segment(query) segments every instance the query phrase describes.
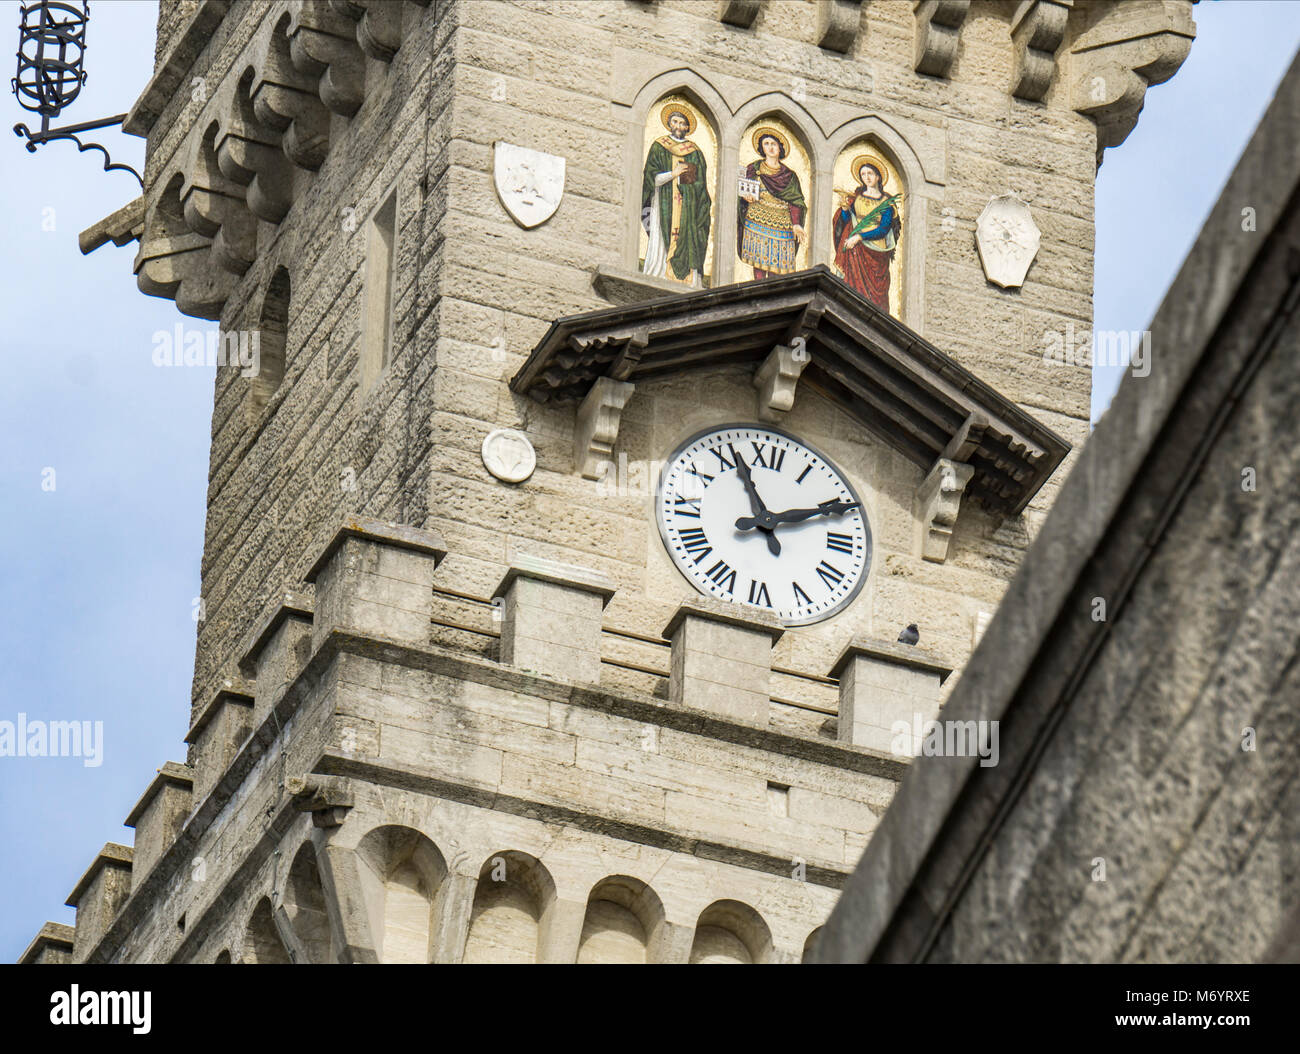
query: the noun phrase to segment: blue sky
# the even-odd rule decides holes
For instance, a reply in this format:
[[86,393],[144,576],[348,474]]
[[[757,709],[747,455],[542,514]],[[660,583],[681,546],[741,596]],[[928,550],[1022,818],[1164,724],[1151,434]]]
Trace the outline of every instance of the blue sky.
[[[74,921],[62,902],[103,842],[132,840],[122,821],[161,763],[184,758],[206,489],[213,371],[206,368],[156,368],[151,359],[156,331],[205,325],[179,315],[170,302],[140,295],[131,271],[135,245],[79,255],[77,234],[138,194],[129,174],[101,172],[98,156],[58,142],[29,155],[7,132],[0,151],[5,238],[0,350],[9,378],[0,391],[0,718],[103,721],[104,763],[87,768],[79,758],[0,759],[0,906],[0,962],[16,959],[44,920]],[[1124,145],[1108,152],[1097,185],[1096,328],[1143,330],[1300,43],[1300,3],[1203,2],[1194,9],[1199,36],[1185,65],[1169,83],[1150,89],[1139,125]],[[88,37],[88,84],[61,123],[84,122],[129,110],[152,72],[155,8],[153,2],[95,2]],[[98,137],[119,160],[143,167],[143,141],[110,129]],[[1109,400],[1123,370],[1114,367],[1094,375],[1094,420]],[[16,36],[17,3],[0,3],[0,25]],[[9,95],[6,126],[24,117]],[[53,468],[54,490],[42,487]]]

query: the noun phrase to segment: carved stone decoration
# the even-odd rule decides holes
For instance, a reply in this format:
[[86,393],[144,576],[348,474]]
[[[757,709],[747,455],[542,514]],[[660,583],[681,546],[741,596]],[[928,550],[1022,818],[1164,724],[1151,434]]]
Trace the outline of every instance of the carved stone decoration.
[[1041,101],[1045,96],[1056,69],[1056,53],[1063,39],[1073,0],[1023,0],[1012,17],[1011,32],[1016,54],[1016,67],[1012,89],[1013,96],[1032,101]]
[[635,387],[632,383],[600,377],[594,383],[578,410],[575,429],[575,468],[583,478],[597,481],[612,463],[622,412]]
[[977,220],[975,234],[976,244],[984,271],[989,281],[1004,288],[1020,287],[1040,246],[1041,236],[1027,204],[1015,195],[1009,193],[992,197]]
[[1097,158],[1099,164],[1104,149],[1122,143],[1136,124],[1148,86],[1165,82],[1178,70],[1188,54],[1196,33],[1191,0],[1166,0],[1162,3],[1109,5],[1098,9],[1099,15],[1071,42],[1071,105],[1078,112],[1094,118],[1097,124]]
[[805,346],[801,343],[793,347],[784,345],[777,345],[756,371],[753,382],[758,391],[757,415],[761,420],[773,423],[779,422],[792,407],[798,380],[810,358]]
[[920,555],[927,561],[943,563],[946,559],[950,540],[957,517],[962,496],[975,468],[971,465],[943,458],[939,458],[917,490],[914,503],[918,525]]
[[565,158],[501,141],[494,143],[494,178],[496,190],[505,209],[520,226],[527,229],[539,226],[554,214],[562,200],[565,177]]
[[914,11],[917,25],[914,67],[917,72],[935,77],[947,77],[958,50],[961,27],[968,13],[970,0],[916,0]]
[[527,480],[536,468],[536,454],[531,442],[525,434],[513,429],[497,429],[488,433],[482,444],[481,454],[484,465],[495,478],[510,483],[518,483]]

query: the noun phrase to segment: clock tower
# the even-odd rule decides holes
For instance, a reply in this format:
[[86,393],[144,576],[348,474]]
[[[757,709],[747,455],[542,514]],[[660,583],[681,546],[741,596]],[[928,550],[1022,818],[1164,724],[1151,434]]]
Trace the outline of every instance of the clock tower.
[[200,622],[184,764],[165,765],[131,814],[135,847],[107,845],[75,888],[76,933],[40,937],[27,958],[107,962],[799,962],[892,799],[915,745],[898,731],[936,718],[1088,432],[1090,358],[1046,355],[1056,335],[1090,326],[1096,165],[1134,126],[1146,87],[1174,75],[1194,36],[1190,2],[636,0],[162,0],[157,69],[124,127],[148,140],[144,196],[83,235],[83,246],[133,243],[139,289],[260,349],[257,370],[217,369]]

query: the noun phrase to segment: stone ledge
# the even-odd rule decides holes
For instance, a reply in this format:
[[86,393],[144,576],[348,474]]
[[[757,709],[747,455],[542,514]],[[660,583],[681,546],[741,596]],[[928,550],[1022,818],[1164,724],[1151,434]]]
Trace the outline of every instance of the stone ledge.
[[100,871],[107,866],[129,871],[133,862],[134,852],[131,847],[109,842],[105,844],[89,867],[79,880],[65,902],[66,906],[77,908],[79,901]]
[[944,665],[938,657],[899,642],[889,642],[854,637],[843,649],[829,672],[830,678],[840,678],[849,662],[855,657],[863,657],[906,667],[922,672],[937,674],[941,685],[952,672],[951,668]]
[[687,617],[697,617],[711,622],[724,624],[767,634],[774,645],[783,635],[786,630],[776,616],[760,608],[739,604],[722,602],[711,598],[699,597],[681,603],[660,634],[669,641]]
[[305,595],[288,590],[267,604],[259,621],[244,639],[244,643],[237,649],[239,669],[244,676],[250,676],[257,657],[285,620],[295,617],[309,621],[313,618],[313,600]]
[[48,947],[56,947],[71,954],[74,940],[75,927],[47,920],[16,962],[20,964],[34,964],[42,952]]
[[375,543],[432,555],[439,563],[447,552],[442,536],[436,531],[384,521],[359,515],[352,515],[347,517],[304,577],[305,582],[313,583],[344,541],[349,538],[357,538]]
[[159,770],[124,822],[124,826],[134,828],[145,810],[164,786],[170,785],[186,789],[193,789],[193,770],[187,765],[167,761]]
[[668,280],[599,264],[593,273],[592,286],[601,297],[614,304],[632,304],[699,291],[695,288]]
[[511,585],[518,578],[532,579],[601,595],[603,608],[617,591],[615,583],[606,576],[590,569],[537,558],[521,557],[511,564],[494,591],[494,596],[505,596]]
[[176,39],[142,93],[128,113],[122,125],[123,133],[146,138],[198,57],[211,39],[213,34],[232,6],[233,0],[204,0]]
[[190,745],[196,742],[204,729],[227,702],[248,707],[251,710],[255,702],[252,695],[229,689],[223,688],[218,690],[204,707],[182,741]]

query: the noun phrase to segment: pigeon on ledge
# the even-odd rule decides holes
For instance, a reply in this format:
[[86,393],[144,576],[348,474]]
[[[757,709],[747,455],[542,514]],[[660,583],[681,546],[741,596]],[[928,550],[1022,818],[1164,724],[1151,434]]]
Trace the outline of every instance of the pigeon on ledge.
[[917,644],[919,639],[919,632],[916,624],[910,624],[899,634],[898,641],[907,645],[913,646]]

